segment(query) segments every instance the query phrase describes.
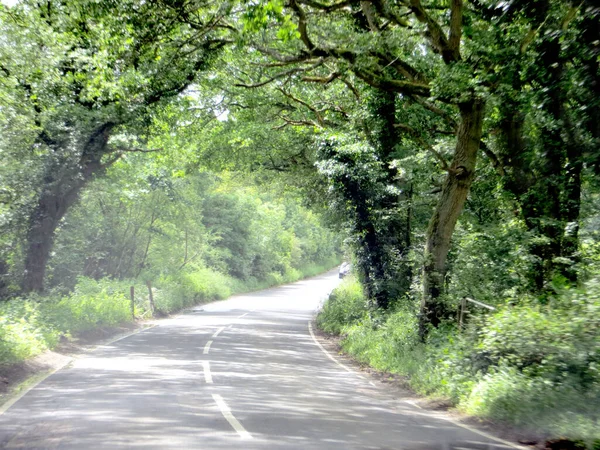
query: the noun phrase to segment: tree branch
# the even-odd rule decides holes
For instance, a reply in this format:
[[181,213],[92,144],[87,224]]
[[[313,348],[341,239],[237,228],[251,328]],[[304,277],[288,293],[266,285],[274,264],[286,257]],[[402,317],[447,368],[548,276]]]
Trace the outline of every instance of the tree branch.
[[350,82],[343,78],[340,80],[350,89],[357,100],[360,100],[361,98],[360,94],[355,86],[350,83]]
[[496,154],[491,150],[482,139],[480,142],[480,148],[483,152],[490,160],[494,168],[500,176],[505,177],[506,173],[502,164],[500,160]]
[[316,1],[310,0],[296,0],[300,3],[313,8],[321,10],[321,11],[330,12],[344,8],[358,3],[358,1],[354,0],[349,0],[336,3],[329,5],[324,4]]
[[[422,5],[420,0],[410,0],[410,6],[413,13],[417,20],[426,25],[429,33],[429,37],[435,50],[437,50],[441,55],[446,65],[460,60],[460,53],[451,48],[442,28],[429,14]],[[452,0],[453,4],[455,3],[461,0]],[[462,6],[460,9],[462,18]]]
[[316,68],[320,66],[324,63],[323,59],[318,59],[315,63],[308,67],[295,67],[283,72],[276,74],[268,79],[264,81],[252,84],[239,83],[235,83],[234,86],[241,87],[250,88],[254,88],[261,87],[270,83],[276,80],[292,75],[296,73],[307,72]]
[[307,76],[303,76],[301,79],[302,81],[318,83],[323,84],[327,84],[338,78],[341,74],[338,72],[333,72],[326,77]]
[[445,171],[449,171],[451,170],[449,165],[443,156],[431,145],[423,139],[415,129],[407,125],[403,124],[394,124],[394,127],[405,131],[409,133],[415,141],[432,153],[436,157],[440,163],[443,170]]
[[294,101],[304,106],[312,112],[315,116],[319,125],[319,127],[323,127],[324,125],[324,120],[321,114],[313,107],[306,102],[293,96],[293,95],[287,92],[280,88],[278,88],[278,92],[279,91],[285,96],[293,101]]
[[298,120],[292,120],[284,116],[281,116],[281,118],[285,123],[279,126],[275,127],[272,128],[275,129],[282,129],[288,126],[308,126],[318,128],[323,128],[323,126],[322,126],[316,122],[312,121]]
[[163,149],[150,149],[132,148],[130,149],[120,148],[115,149],[119,152],[124,153],[152,153],[156,152],[163,151]]
[[401,93],[409,95],[415,95],[429,97],[430,95],[430,88],[428,84],[416,81],[409,81],[389,79],[381,79],[375,74],[365,71],[359,71],[355,71],[356,76],[371,86],[387,91]]
[[427,101],[427,100],[417,96],[410,96],[414,101],[418,103],[426,109],[443,118],[446,122],[452,129],[456,130],[458,124],[455,119],[451,114]]
[[271,77],[264,81],[252,84],[240,83],[234,83],[234,86],[248,88],[256,88],[264,86],[273,82],[279,79],[284,78],[293,74],[305,71],[307,69],[299,68],[293,68],[283,72],[279,73]]
[[[395,14],[393,10],[388,7],[388,2],[380,0],[372,0],[371,2],[376,9],[378,13],[388,20],[392,23],[407,28],[412,28],[407,20],[404,16],[406,15],[399,15]],[[381,29],[384,29],[388,24],[382,26]]]
[[307,25],[306,16],[303,9],[299,5],[296,0],[290,0],[289,4],[292,10],[297,14],[298,18],[298,31],[300,35],[300,38],[310,53],[315,49],[315,45],[312,42],[308,36],[307,29]]
[[451,0],[451,6],[450,29],[448,43],[448,48],[452,53],[455,60],[460,59],[460,44],[462,32],[463,6],[463,0]]
[[366,0],[361,0],[360,3],[362,12],[366,18],[370,28],[372,32],[379,32],[380,30],[379,26],[378,26],[376,18],[374,16],[371,2]]

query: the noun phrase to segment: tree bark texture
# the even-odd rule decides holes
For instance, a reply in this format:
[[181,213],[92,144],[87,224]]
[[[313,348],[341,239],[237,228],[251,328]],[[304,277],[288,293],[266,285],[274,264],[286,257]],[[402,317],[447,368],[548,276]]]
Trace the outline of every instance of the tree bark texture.
[[428,226],[425,250],[425,260],[423,268],[423,288],[419,319],[419,333],[423,339],[426,335],[429,324],[435,327],[439,325],[442,320],[449,317],[450,310],[440,299],[444,289],[444,281],[446,273],[446,261],[450,245],[450,241],[459,216],[462,211],[474,177],[476,163],[482,132],[484,109],[484,101],[474,100],[459,105],[460,115],[460,121],[457,133],[457,141],[453,160],[443,185],[439,200]]
[[39,292],[43,290],[46,270],[54,242],[55,233],[60,222],[70,207],[75,204],[83,188],[94,175],[102,171],[106,167],[101,163],[102,158],[107,152],[107,145],[110,134],[116,124],[108,123],[100,126],[95,129],[83,146],[82,152],[78,162],[74,167],[52,167],[46,177],[47,184],[43,189],[36,204],[29,218],[29,225],[26,244],[25,270],[22,282],[22,291],[26,293],[35,291]]

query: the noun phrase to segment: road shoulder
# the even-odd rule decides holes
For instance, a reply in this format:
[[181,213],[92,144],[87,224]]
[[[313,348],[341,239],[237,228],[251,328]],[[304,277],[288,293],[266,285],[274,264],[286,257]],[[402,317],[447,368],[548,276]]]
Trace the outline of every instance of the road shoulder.
[[71,339],[64,338],[57,347],[27,360],[12,364],[0,365],[0,415],[8,409],[30,390],[49,376],[67,365],[80,355],[87,353],[100,346],[105,345],[148,328],[150,324],[143,322],[134,322],[115,327],[95,329],[78,335]]
[[546,449],[543,437],[526,430],[521,430],[462,414],[451,406],[449,402],[443,399],[435,398],[428,398],[420,396],[410,389],[407,378],[396,374],[378,371],[367,365],[360,362],[345,352],[340,345],[342,338],[322,331],[316,325],[316,320],[311,320],[311,328],[315,339],[325,351],[340,364],[352,370],[358,375],[363,377],[377,388],[380,393],[388,398],[392,397],[397,401],[411,404],[425,413],[453,422],[459,426],[471,429],[476,432],[485,434],[499,440],[511,443],[515,448],[528,449]]

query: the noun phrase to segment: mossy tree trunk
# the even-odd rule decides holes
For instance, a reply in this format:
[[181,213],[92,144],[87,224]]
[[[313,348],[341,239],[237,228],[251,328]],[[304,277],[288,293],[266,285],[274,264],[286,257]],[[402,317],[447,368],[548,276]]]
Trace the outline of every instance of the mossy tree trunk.
[[442,320],[449,317],[451,311],[441,299],[444,289],[444,281],[446,273],[446,262],[452,236],[459,216],[462,211],[474,178],[476,162],[481,140],[484,112],[484,102],[479,100],[473,100],[459,105],[460,116],[454,157],[443,185],[439,200],[429,223],[425,248],[425,260],[423,268],[423,287],[419,321],[419,333],[422,338],[426,337],[429,325],[438,326]]

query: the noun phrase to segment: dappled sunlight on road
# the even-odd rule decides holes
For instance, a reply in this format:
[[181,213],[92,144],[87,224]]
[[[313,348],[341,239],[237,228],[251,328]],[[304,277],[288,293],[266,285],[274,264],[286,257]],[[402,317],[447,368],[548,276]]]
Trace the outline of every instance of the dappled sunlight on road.
[[0,448],[96,449],[105,448],[183,449],[228,449],[232,448],[295,449],[319,448],[330,449],[493,449],[512,448],[497,444],[441,418],[425,412],[375,386],[361,375],[344,370],[330,360],[313,341],[307,326],[314,309],[338,281],[334,274],[316,279],[197,307],[179,316],[157,322],[157,326],[99,349],[81,358],[37,387],[0,418]]

